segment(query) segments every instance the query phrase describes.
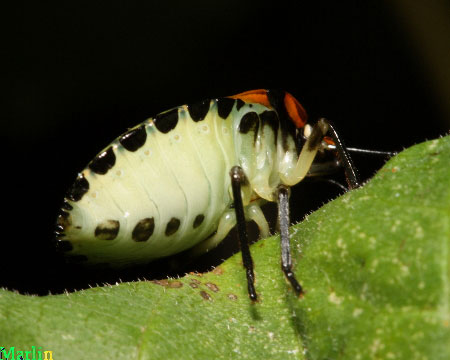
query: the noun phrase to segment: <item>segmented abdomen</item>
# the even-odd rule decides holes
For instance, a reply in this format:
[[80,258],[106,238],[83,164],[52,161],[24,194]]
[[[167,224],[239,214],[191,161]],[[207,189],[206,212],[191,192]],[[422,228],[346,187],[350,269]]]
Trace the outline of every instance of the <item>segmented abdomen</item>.
[[75,259],[98,263],[112,263],[116,265],[147,262],[153,259],[174,254],[189,248],[205,239],[216,230],[219,218],[230,205],[228,170],[237,163],[234,147],[232,119],[242,101],[225,98],[175,108],[146,121],[119,137],[103,151],[81,172],[67,196],[57,226],[58,239],[62,248]]

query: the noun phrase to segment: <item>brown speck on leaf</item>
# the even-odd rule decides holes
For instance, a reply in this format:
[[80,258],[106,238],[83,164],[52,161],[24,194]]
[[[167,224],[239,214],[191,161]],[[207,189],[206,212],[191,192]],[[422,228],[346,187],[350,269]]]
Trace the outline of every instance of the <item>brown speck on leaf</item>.
[[167,287],[169,285],[169,281],[166,279],[162,279],[164,280],[155,280],[151,281],[152,283],[162,286]]
[[169,282],[169,287],[172,288],[181,288],[183,285],[183,283],[179,281],[171,281],[173,282]]
[[194,282],[190,282],[189,285],[193,288],[198,288],[199,284],[198,286],[198,283]]
[[238,295],[233,294],[229,294],[227,295],[228,299],[235,301],[235,299],[236,301],[238,297],[236,296]]
[[201,277],[204,275],[202,273],[192,272],[188,273],[193,276]]
[[172,288],[181,288],[183,285],[183,283],[179,281],[170,281],[167,279],[164,279],[160,280],[156,280],[150,281],[153,283],[162,286]]
[[204,284],[212,291],[214,292],[218,292],[219,290],[218,286],[216,284],[212,283],[208,283]]
[[208,300],[212,300],[211,296],[208,293],[204,291],[200,291],[200,295],[201,295],[203,299]]
[[213,269],[212,272],[213,274],[218,275],[222,275],[224,272],[222,268],[221,267],[217,267]]

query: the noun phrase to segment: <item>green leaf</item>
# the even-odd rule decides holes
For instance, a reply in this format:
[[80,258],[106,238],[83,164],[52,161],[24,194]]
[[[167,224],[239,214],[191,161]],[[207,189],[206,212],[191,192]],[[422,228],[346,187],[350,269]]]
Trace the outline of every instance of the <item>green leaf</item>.
[[388,162],[368,184],[329,203],[292,228],[292,248],[297,275],[306,291],[305,297],[298,299],[283,277],[279,264],[280,250],[278,237],[268,238],[253,245],[252,250],[255,262],[256,286],[260,299],[258,303],[252,305],[247,296],[246,281],[239,254],[232,257],[211,273],[187,276],[183,278],[156,282],[143,281],[95,288],[70,294],[40,297],[26,296],[0,289],[0,344],[8,352],[13,345],[16,351],[51,350],[55,359],[302,359],[450,359],[449,279],[450,275],[450,136],[414,146]]

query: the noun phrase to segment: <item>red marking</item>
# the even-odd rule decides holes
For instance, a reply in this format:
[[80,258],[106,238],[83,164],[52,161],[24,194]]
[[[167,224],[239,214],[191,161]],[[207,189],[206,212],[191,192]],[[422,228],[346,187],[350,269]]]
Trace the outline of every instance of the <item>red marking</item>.
[[255,90],[251,90],[235,95],[229,97],[235,99],[240,99],[245,102],[248,103],[248,102],[253,103],[258,103],[263,105],[269,108],[272,108],[268,99],[267,95],[267,91],[263,89],[259,89]]
[[[287,112],[290,118],[293,122],[297,128],[302,128],[306,124],[308,116],[304,108],[292,95],[285,91],[284,101],[284,105]],[[263,105],[273,110],[273,108],[269,101],[266,90],[262,89],[257,89],[244,92],[236,95],[230,96],[230,98],[239,99],[247,103],[258,103]]]
[[305,110],[301,104],[290,94],[286,91],[284,99],[284,104],[287,111],[291,119],[294,123],[297,128],[301,128],[304,127],[307,121],[307,115]]
[[331,137],[326,136],[322,139],[329,145],[331,145],[335,146],[335,142],[333,141]]

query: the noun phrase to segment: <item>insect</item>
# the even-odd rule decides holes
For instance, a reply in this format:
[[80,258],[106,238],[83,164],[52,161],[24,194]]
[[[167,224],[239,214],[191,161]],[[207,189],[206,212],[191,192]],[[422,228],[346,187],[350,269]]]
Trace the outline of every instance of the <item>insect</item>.
[[359,182],[350,157],[333,125],[325,119],[320,119],[312,126],[307,123],[307,114],[301,104],[288,92],[277,90],[253,90],[233,96],[207,100],[173,108],[143,122],[120,136],[96,156],[78,176],[66,195],[60,214],[57,219],[56,232],[59,248],[78,261],[116,266],[145,263],[190,249],[193,254],[203,254],[218,245],[236,224],[248,283],[248,294],[253,301],[258,300],[254,284],[253,262],[249,251],[246,221],[255,221],[263,238],[269,236],[269,226],[260,207],[266,202],[277,202],[282,250],[281,256],[282,270],[298,296],[303,291],[292,270],[289,236],[289,188],[308,176],[322,173],[330,167],[330,162],[321,162],[316,155],[327,153],[335,160],[332,166],[344,167],[349,188],[357,187]]

